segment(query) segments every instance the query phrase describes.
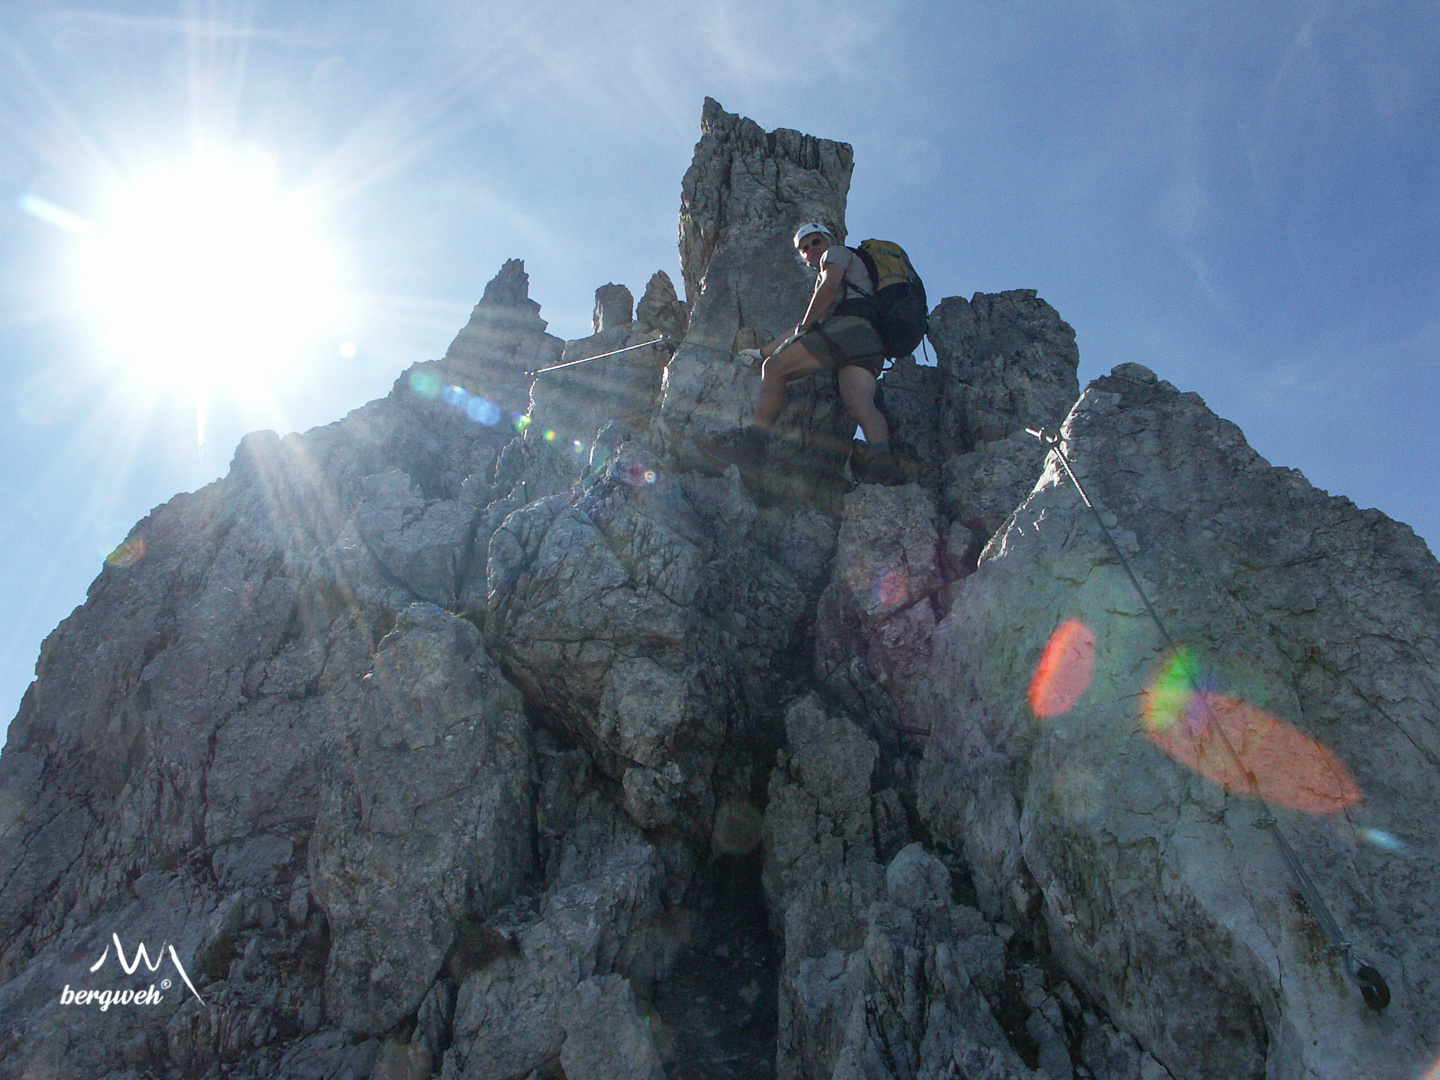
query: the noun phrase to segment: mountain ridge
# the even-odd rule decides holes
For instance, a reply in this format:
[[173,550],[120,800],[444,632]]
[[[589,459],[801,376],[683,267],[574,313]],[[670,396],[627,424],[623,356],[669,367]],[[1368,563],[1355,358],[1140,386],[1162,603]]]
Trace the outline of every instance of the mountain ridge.
[[[591,338],[566,343],[548,334],[519,259],[506,262],[443,359],[412,365],[386,396],[305,435],[247,435],[224,479],[152,511],[46,644],[0,761],[5,825],[0,835],[0,1075],[502,1077],[662,1076],[1136,1078],[1418,1076],[1437,1029],[1435,862],[1425,797],[1439,773],[1440,567],[1412,532],[1259,459],[1235,427],[1136,364],[1079,388],[1074,331],[1032,289],[941,300],[931,320],[937,367],[900,361],[884,381],[908,486],[854,485],[849,472],[853,426],[827,379],[796,382],[762,477],[715,472],[706,446],[750,415],[759,378],[739,354],[792,323],[810,289],[789,242],[795,220],[842,220],[853,156],[844,144],[760,128],[707,99],[694,161],[682,184],[680,245],[688,303],[657,273],[633,313],[628,289],[601,288]],[[173,995],[148,1012],[62,1005],[62,988],[103,989],[92,966],[111,939],[173,943],[205,1001]],[[1268,805],[1360,955],[1384,973],[1394,1000],[1369,1009],[1257,822]],[[1198,747],[1187,766],[1163,716],[1138,707],[1173,656],[1146,609],[1149,600],[1205,667],[1176,713]],[[1221,783],[1203,748],[1231,720],[1257,750],[1290,738],[1288,763],[1244,755],[1265,797]],[[1082,626],[1058,709],[1039,715],[1033,689],[1048,642],[1070,621]],[[1054,433],[1115,539],[1110,548],[1052,449],[997,417]],[[1344,761],[1364,802],[1342,785],[1296,779],[1312,744]],[[535,379],[539,367],[609,354]]]

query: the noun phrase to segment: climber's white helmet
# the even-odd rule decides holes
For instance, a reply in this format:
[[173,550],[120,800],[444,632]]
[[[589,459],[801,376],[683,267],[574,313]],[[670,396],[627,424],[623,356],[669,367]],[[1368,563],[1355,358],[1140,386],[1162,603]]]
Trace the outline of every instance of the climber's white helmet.
[[833,243],[835,239],[833,232],[824,224],[817,222],[811,222],[801,225],[796,231],[793,238],[793,245],[798,249],[802,240],[807,236],[817,233],[822,234],[829,238]]

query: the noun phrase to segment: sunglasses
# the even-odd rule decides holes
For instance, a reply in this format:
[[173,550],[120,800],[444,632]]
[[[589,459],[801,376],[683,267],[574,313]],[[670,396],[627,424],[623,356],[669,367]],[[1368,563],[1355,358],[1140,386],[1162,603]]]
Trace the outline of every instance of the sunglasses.
[[827,242],[824,237],[817,235],[801,243],[798,248],[802,253],[806,253],[813,248],[819,248],[824,246]]

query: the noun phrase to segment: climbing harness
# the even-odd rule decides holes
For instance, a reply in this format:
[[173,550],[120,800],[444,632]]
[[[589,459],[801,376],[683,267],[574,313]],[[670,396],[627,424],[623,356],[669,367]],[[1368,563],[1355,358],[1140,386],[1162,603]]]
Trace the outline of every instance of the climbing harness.
[[575,366],[595,360],[611,357],[650,346],[660,344],[667,346],[675,346],[676,342],[663,335],[652,340],[604,353],[534,370],[527,370],[525,374],[534,376]]
[[[1285,838],[1269,805],[1261,793],[1255,773],[1244,765],[1223,726],[1218,722],[1211,725],[1231,762],[1245,779],[1251,795],[1262,808],[1254,827],[1268,830],[1298,890],[1330,943],[1328,951],[1343,958],[1346,971],[1356,983],[1367,1006],[1377,1012],[1383,1011],[1390,1002],[1390,991],[1380,972],[1357,956],[1351,942],[1346,938],[1293,848]],[[1082,500],[1091,513],[1168,649],[1174,654],[1177,646],[1138,580],[1096,505],[1086,492],[1063,449],[1063,440],[1058,430],[1051,428],[1029,428],[1002,413],[978,403],[972,404],[1036,438],[1049,453],[1053,452]],[[1184,665],[1185,676],[1202,707],[1209,709],[1208,696],[1200,691],[1193,668]]]

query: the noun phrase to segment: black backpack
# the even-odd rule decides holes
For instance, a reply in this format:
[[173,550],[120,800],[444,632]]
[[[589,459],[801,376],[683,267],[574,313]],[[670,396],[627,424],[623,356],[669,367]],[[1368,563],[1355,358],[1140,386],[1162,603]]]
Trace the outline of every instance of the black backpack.
[[867,239],[853,249],[865,265],[871,278],[873,293],[869,296],[850,296],[842,300],[835,308],[836,315],[858,315],[871,321],[876,327],[888,358],[898,358],[912,354],[928,331],[928,308],[924,285],[902,247],[888,240]]

